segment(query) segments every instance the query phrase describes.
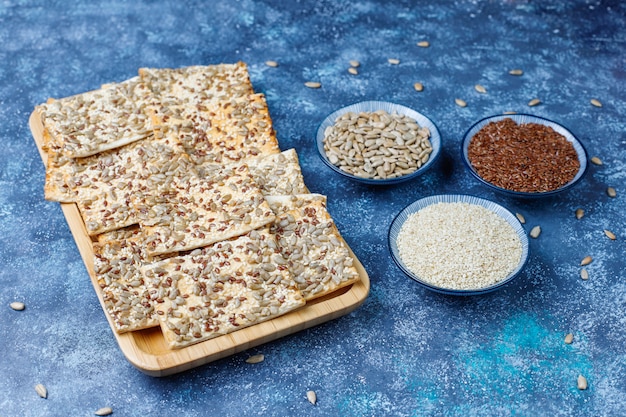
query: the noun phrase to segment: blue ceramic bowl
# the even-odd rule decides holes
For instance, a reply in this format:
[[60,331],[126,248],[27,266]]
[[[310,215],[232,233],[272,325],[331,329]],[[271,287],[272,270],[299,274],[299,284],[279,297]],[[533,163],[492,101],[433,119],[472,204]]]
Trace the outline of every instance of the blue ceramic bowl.
[[[332,113],[322,122],[317,131],[316,140],[317,148],[323,162],[335,172],[344,177],[359,182],[367,184],[384,185],[399,183],[413,179],[421,175],[431,167],[439,156],[441,149],[441,136],[435,124],[425,116],[407,107],[392,103],[380,101],[364,101],[343,108]],[[428,128],[431,134],[430,139],[432,151],[427,162],[415,171],[409,174],[390,179],[371,179],[358,177],[344,171],[330,162],[324,150],[324,138],[326,128],[333,125],[338,117],[346,113],[351,112],[357,113],[362,112],[373,112],[379,110],[383,110],[391,114],[396,113],[405,115],[415,120],[419,126]]]
[[[517,277],[526,265],[529,254],[529,240],[521,224],[515,215],[503,207],[489,200],[467,195],[453,195],[449,194],[426,197],[416,201],[405,208],[398,214],[391,224],[388,236],[388,241],[392,259],[405,274],[423,287],[432,291],[445,294],[463,296],[485,294],[499,289],[511,282]],[[466,290],[445,288],[434,285],[419,277],[408,268],[401,259],[397,245],[397,238],[404,223],[410,215],[430,205],[442,202],[447,203],[463,202],[484,207],[498,215],[513,227],[520,240],[522,247],[522,255],[516,268],[500,281],[490,286]]]
[[[580,141],[568,130],[556,122],[537,116],[525,114],[509,114],[505,115],[498,115],[485,118],[474,124],[466,133],[463,138],[461,149],[463,162],[472,175],[479,181],[491,189],[503,194],[514,197],[529,198],[545,197],[552,196],[570,189],[582,180],[588,168],[588,159],[586,150]],[[563,136],[572,144],[578,156],[580,167],[574,178],[566,184],[559,188],[551,191],[543,192],[522,192],[506,189],[495,185],[482,178],[474,168],[470,162],[468,156],[468,149],[471,139],[488,123],[500,121],[509,118],[520,124],[532,123],[541,124],[550,127]]]

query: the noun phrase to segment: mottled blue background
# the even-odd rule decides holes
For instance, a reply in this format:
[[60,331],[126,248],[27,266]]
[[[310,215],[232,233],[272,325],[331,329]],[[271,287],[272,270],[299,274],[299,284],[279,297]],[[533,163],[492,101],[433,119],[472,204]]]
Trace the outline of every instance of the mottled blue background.
[[[625,245],[626,175],[626,5],[618,1],[313,1],[122,1],[0,0],[0,379],[0,416],[87,416],[103,405],[112,407],[116,416],[214,415],[231,416],[436,416],[618,416],[626,410],[626,317]],[[362,307],[347,316],[170,378],[151,378],[126,362],[105,319],[59,205],[43,201],[44,169],[29,130],[28,118],[34,106],[51,97],[63,97],[134,76],[142,66],[172,67],[230,62],[247,61],[255,89],[266,94],[282,149],[296,147],[310,190],[328,195],[329,207],[342,233],[369,273],[372,292]],[[474,298],[455,298],[428,292],[401,274],[389,256],[386,237],[390,222],[403,207],[425,195],[462,192],[489,198],[527,217],[526,230],[540,224],[544,233],[532,242],[529,264],[519,279],[496,293]],[[547,200],[524,201],[493,194],[471,177],[460,162],[460,137],[477,119],[507,110],[532,113],[558,121],[570,129],[605,165],[592,167],[577,189]],[[387,100],[411,107],[433,119],[443,135],[443,155],[429,173],[411,182],[385,188],[358,185],[337,176],[323,165],[314,148],[315,130],[327,114],[345,105],[366,99]],[[579,279],[581,258],[593,255],[589,281]],[[252,353],[264,353],[267,360],[254,366],[243,362]],[[50,390],[47,401],[38,397],[32,386],[41,382]],[[578,374],[586,375],[590,389],[580,392],[575,386]],[[351,58],[362,62],[357,77],[346,72]],[[307,403],[305,392],[311,388],[318,393],[317,407]],[[7,306],[16,299],[26,303],[27,309],[18,313]],[[323,83],[319,90],[307,89],[302,83],[311,80]],[[614,242],[604,237],[603,229],[611,229],[619,238]],[[604,192],[609,184],[617,189],[617,198],[611,199]],[[581,206],[588,214],[576,221],[574,210]],[[523,68],[523,77],[507,75],[511,68]],[[528,108],[529,99],[540,97],[542,105]],[[574,344],[562,343],[567,332],[574,333]],[[417,80],[426,86],[420,94],[411,87]],[[469,103],[465,109],[454,105],[457,96]],[[276,69],[263,64],[268,58],[281,63]],[[476,93],[474,84],[485,85],[488,94]],[[419,40],[430,40],[431,48],[416,47]],[[591,97],[601,100],[603,108],[590,106]],[[400,65],[389,65],[387,58],[399,58]]]

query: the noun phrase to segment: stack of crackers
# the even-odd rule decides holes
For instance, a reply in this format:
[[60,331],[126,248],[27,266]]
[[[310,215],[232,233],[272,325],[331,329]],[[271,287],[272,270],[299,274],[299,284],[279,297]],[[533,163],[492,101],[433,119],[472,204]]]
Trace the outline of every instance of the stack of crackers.
[[181,348],[268,320],[299,308],[314,299],[356,282],[359,278],[350,253],[327,210],[325,196],[308,193],[294,148],[281,152],[263,94],[254,93],[246,65],[241,63],[166,69],[143,68],[130,80],[103,85],[100,89],[57,100],[53,99],[36,107],[44,128],[43,148],[47,154],[45,192],[46,200],[76,204],[93,244],[95,274],[103,302],[113,328],[120,333],[160,326],[169,348]]

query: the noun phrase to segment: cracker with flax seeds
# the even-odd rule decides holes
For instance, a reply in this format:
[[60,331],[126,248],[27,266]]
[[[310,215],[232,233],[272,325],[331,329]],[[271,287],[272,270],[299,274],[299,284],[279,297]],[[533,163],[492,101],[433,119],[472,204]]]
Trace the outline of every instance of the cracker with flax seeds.
[[315,195],[302,195],[288,200],[283,197],[280,203],[268,196],[268,200],[275,209],[295,207],[291,210],[282,213],[278,211],[275,222],[271,225],[271,231],[276,237],[280,251],[284,257],[298,287],[307,301],[326,295],[351,284],[359,280],[358,272],[353,265],[353,259],[334,222],[327,210],[323,199]]
[[147,87],[155,96],[154,101],[147,109],[153,123],[170,127],[170,132],[177,135],[194,162],[198,165],[219,166],[236,163],[249,158],[280,152],[265,98],[263,94],[254,94],[244,63],[205,66],[199,66],[176,69],[158,69],[142,68],[139,72]]
[[[261,189],[261,191],[265,196],[272,195],[287,195],[308,193],[301,170],[298,157],[295,149],[289,149],[280,153],[267,155],[255,158],[249,159],[244,162],[248,167],[255,181]],[[210,164],[198,167],[199,176],[210,177],[213,172],[221,168],[221,165]]]
[[305,302],[286,268],[278,266],[273,260],[281,255],[275,253],[276,242],[266,227],[231,240],[222,242],[153,264],[143,267],[143,275],[149,284],[159,288],[162,302],[156,305],[163,335],[169,347],[173,349],[181,348],[275,318],[302,306]]
[[120,148],[94,155],[75,162],[83,166],[78,180],[69,180],[76,187],[77,195],[76,202],[89,235],[95,235],[139,223],[138,212],[132,203],[138,193],[167,183],[175,176],[189,175],[194,170],[193,165],[181,146],[170,138],[155,134],[155,135]]
[[139,224],[148,236],[146,243],[148,252],[152,254],[164,254],[169,252],[190,250],[241,235],[272,222],[275,216],[245,164],[235,167],[225,167],[214,172],[212,176],[203,178],[191,173],[178,177],[172,177],[167,186],[151,188],[135,196],[133,202],[139,214]]
[[[147,137],[151,132],[151,125],[144,107],[147,103],[146,98],[137,88],[141,83],[141,79],[137,76],[122,82],[108,84],[99,89],[56,100],[52,99],[36,108],[40,114],[43,126],[50,134],[50,139],[62,154],[71,158],[85,157],[122,146]],[[47,149],[49,144],[45,143]]]
[[156,303],[156,290],[148,287],[141,273],[141,267],[156,260],[147,254],[143,242],[143,232],[137,227],[117,230],[99,235],[93,245],[94,253],[94,271],[96,276],[106,312],[109,316],[116,332],[122,333],[160,326],[154,307]]

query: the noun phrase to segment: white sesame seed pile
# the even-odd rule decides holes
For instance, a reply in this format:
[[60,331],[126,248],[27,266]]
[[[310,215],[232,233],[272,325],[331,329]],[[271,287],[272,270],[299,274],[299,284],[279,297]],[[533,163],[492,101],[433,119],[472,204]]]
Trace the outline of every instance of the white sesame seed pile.
[[423,281],[442,288],[464,290],[485,288],[494,284],[505,278],[513,271],[520,261],[522,253],[522,247],[520,239],[511,225],[495,213],[479,205],[458,202],[454,203],[439,203],[428,206],[409,216],[402,226],[397,238],[397,245],[402,263]]

